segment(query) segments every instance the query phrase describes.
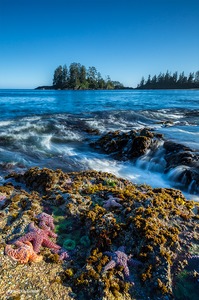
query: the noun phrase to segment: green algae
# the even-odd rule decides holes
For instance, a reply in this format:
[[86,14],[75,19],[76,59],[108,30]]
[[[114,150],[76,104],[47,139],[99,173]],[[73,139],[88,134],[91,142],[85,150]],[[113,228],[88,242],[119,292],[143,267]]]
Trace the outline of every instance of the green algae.
[[112,187],[116,187],[117,183],[117,182],[111,179],[108,179],[104,181],[104,185],[106,185]]

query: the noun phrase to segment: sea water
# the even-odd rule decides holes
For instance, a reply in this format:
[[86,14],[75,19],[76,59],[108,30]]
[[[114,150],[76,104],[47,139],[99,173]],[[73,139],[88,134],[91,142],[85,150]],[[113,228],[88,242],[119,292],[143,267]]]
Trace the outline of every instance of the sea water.
[[146,183],[154,187],[173,187],[181,189],[188,198],[199,200],[199,195],[192,194],[191,186],[187,191],[183,187],[183,183],[178,184],[175,180],[177,169],[172,171],[168,174],[163,174],[165,160],[161,160],[163,150],[160,145],[158,152],[152,157],[147,154],[136,161],[117,161],[108,155],[99,153],[89,145],[100,136],[89,133],[97,129],[101,135],[109,131],[118,130],[125,131],[147,127],[163,134],[166,140],[171,140],[189,146],[199,155],[199,90],[145,90],[83,91],[5,90],[0,90],[0,180],[4,183],[4,176],[13,171],[23,172],[28,168],[33,166],[46,167],[53,169],[59,168],[66,172],[92,169],[109,172],[138,184]]

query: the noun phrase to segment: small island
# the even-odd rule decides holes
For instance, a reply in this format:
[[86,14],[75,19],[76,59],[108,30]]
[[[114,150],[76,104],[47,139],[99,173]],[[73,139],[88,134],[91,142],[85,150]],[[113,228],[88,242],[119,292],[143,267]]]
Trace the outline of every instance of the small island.
[[40,86],[35,89],[44,90],[48,89],[59,90],[101,90],[126,89],[130,89],[129,87],[125,87],[121,82],[117,81],[112,81],[109,75],[107,75],[105,80],[101,75],[101,73],[97,71],[96,67],[92,66],[87,69],[85,66],[75,62],[70,64],[69,68],[65,65],[61,66],[61,65],[56,68],[54,72],[53,81],[53,86]]

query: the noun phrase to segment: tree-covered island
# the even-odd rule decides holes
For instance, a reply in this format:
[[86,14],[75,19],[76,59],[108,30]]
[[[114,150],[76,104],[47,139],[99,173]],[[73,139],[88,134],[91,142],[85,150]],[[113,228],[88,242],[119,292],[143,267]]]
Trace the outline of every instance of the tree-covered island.
[[124,89],[123,84],[118,81],[112,81],[109,75],[104,79],[94,66],[87,68],[79,63],[71,63],[68,68],[67,65],[61,65],[56,68],[54,72],[53,81],[53,86],[41,86],[36,89],[48,89],[65,90],[69,89],[74,90],[86,90],[109,89],[107,90],[116,89]]

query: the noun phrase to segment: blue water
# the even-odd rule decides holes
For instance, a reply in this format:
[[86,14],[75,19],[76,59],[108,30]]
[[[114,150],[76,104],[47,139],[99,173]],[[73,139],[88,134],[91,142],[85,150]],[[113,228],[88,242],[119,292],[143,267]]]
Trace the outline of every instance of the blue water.
[[27,168],[32,166],[49,167],[54,169],[60,168],[66,171],[74,171],[86,169],[93,169],[107,171],[127,178],[137,183],[147,183],[153,186],[176,187],[173,182],[158,170],[144,169],[142,163],[133,164],[129,162],[118,162],[107,155],[99,154],[89,146],[90,142],[98,137],[88,133],[88,129],[96,129],[102,134],[108,131],[120,129],[124,131],[146,127],[152,128],[158,132],[163,133],[166,139],[172,140],[187,145],[198,153],[199,149],[199,90],[166,90],[144,91],[135,90],[105,91],[55,91],[33,90],[0,90],[0,168],[1,180],[10,171],[24,172]]
[[175,108],[190,109],[199,109],[199,90],[169,90],[141,91],[137,90],[113,91],[54,91],[32,90],[0,90],[0,109],[1,119],[16,118],[16,117],[27,116],[42,114],[67,113],[78,114],[86,112],[121,110],[131,110],[135,111],[140,110],[154,110]]

